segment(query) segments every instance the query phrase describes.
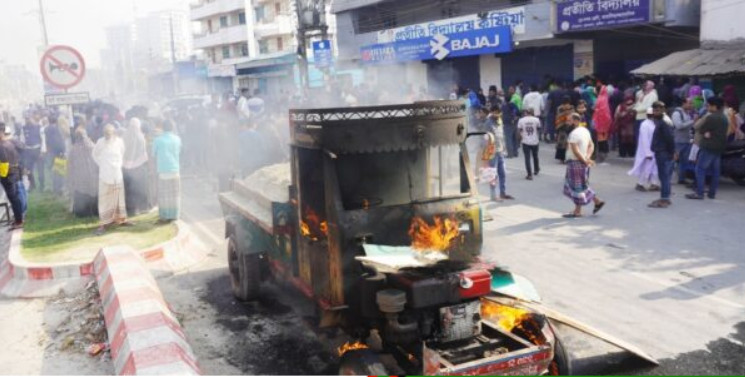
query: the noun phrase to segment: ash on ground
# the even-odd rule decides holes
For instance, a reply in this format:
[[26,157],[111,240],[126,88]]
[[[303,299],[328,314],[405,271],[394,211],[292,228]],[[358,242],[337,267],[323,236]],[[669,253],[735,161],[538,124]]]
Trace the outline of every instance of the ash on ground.
[[46,348],[49,353],[83,354],[96,359],[103,363],[110,362],[109,346],[102,304],[96,283],[92,281],[86,285],[84,290],[74,296],[59,295],[48,300],[47,304],[49,309],[45,321],[49,338]]

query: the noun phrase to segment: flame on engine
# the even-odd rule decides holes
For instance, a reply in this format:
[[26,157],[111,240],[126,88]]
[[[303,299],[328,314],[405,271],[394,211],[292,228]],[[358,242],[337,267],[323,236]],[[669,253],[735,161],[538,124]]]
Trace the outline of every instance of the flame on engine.
[[340,357],[344,355],[347,352],[354,350],[365,349],[369,348],[367,345],[359,341],[357,341],[353,343],[348,342],[338,348],[337,350]]
[[326,238],[328,234],[328,223],[324,219],[322,222],[320,218],[310,207],[306,206],[303,217],[300,221],[300,231],[303,236],[312,240],[313,241],[317,241],[322,238]]
[[482,318],[496,322],[503,330],[510,332],[516,332],[525,337],[534,344],[539,345],[546,343],[545,337],[541,332],[533,318],[530,311],[523,309],[503,305],[487,299],[481,299],[481,314]]
[[526,320],[529,316],[529,312],[526,310],[502,305],[487,299],[481,299],[481,314],[482,318],[493,320],[504,330],[510,332],[516,327],[518,327],[522,321]]
[[457,220],[453,217],[449,218],[443,218],[435,215],[434,220],[434,224],[430,225],[427,221],[419,217],[413,217],[409,232],[412,242],[412,248],[416,250],[439,251],[445,251],[449,248],[452,241],[457,237],[459,233]]

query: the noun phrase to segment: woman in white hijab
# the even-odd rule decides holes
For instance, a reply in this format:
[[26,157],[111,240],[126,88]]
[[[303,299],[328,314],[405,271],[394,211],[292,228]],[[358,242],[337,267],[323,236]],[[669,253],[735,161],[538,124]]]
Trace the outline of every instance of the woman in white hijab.
[[137,118],[132,118],[123,134],[123,140],[125,148],[123,160],[123,175],[125,194],[126,208],[128,216],[132,216],[149,211],[151,209],[148,191],[148,157],[146,140],[141,128],[141,121]]
[[104,126],[104,137],[100,138],[93,149],[93,158],[99,168],[99,186],[98,205],[100,221],[100,226],[96,233],[100,235],[104,233],[107,227],[113,224],[120,225],[128,225],[125,203],[125,195],[122,168],[125,150],[124,142],[116,134],[115,128],[111,123]]

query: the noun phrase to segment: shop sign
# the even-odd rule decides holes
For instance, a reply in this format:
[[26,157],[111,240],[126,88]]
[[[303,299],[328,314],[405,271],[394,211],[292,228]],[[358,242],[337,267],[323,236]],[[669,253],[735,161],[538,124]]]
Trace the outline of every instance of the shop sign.
[[446,58],[510,52],[512,48],[512,39],[510,27],[506,26],[501,27],[448,34],[435,34],[434,36],[365,46],[361,47],[361,55],[363,63],[388,63],[430,60],[434,59],[441,60]]
[[509,26],[514,34],[521,34],[525,33],[525,24],[526,20],[525,7],[515,7],[506,9],[475,14],[454,18],[390,29],[377,32],[377,43],[386,43],[414,40],[429,37],[433,37],[439,34],[447,35],[472,31],[493,29]]
[[231,77],[236,76],[236,69],[235,65],[232,64],[228,65],[207,65],[207,77]]
[[616,27],[649,22],[651,17],[650,0],[591,0],[573,1],[569,0],[556,4],[558,32],[581,31]]

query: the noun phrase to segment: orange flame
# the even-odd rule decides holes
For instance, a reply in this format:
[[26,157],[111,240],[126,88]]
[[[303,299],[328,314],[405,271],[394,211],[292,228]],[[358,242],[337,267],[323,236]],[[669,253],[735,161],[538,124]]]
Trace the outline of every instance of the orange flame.
[[536,324],[529,311],[522,309],[503,305],[486,299],[481,299],[481,317],[487,319],[496,320],[498,325],[504,330],[510,332],[514,330],[519,330],[520,334],[528,338],[529,341],[537,345],[546,344],[545,336],[541,333]]
[[450,246],[453,240],[457,237],[459,233],[457,220],[453,217],[444,219],[438,216],[434,216],[434,225],[430,225],[427,221],[419,217],[413,218],[409,231],[409,235],[412,241],[412,248],[418,250],[441,251],[446,251]]
[[519,327],[521,323],[529,317],[529,312],[526,310],[507,306],[496,303],[490,300],[482,299],[481,302],[481,317],[487,319],[496,320],[497,324],[504,330],[510,332],[516,327]]
[[353,343],[348,342],[338,348],[337,350],[340,357],[344,355],[346,353],[353,350],[365,349],[370,348],[365,344],[361,342],[357,341]]
[[326,238],[328,234],[328,225],[327,221],[321,221],[320,218],[310,207],[306,206],[304,215],[300,222],[300,230],[302,235],[314,241],[317,241],[321,238]]

